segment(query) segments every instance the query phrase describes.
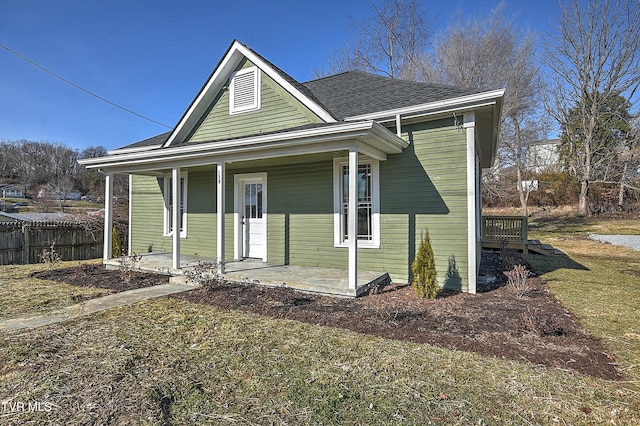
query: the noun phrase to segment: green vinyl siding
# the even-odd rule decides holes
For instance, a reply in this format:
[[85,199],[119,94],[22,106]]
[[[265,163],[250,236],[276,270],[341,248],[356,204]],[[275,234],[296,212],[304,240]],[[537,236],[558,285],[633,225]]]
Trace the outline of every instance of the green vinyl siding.
[[[462,290],[467,290],[468,249],[467,216],[466,133],[453,125],[453,119],[403,126],[403,136],[411,145],[400,154],[389,155],[386,161],[380,161],[380,248],[359,248],[358,253],[358,269],[363,270],[388,272],[396,283],[410,280],[410,266],[425,228],[429,230],[441,285]],[[234,229],[233,217],[234,199],[234,174],[267,173],[267,255],[269,263],[348,269],[348,248],[334,247],[333,178],[333,161],[323,156],[285,164],[264,161],[232,164],[227,167],[226,182],[226,259],[233,259]],[[215,171],[188,173],[187,238],[181,240],[181,253],[215,257],[216,252]],[[162,193],[157,178],[136,176],[132,192],[132,230],[134,251],[143,252],[152,244],[154,251],[171,251],[171,239],[162,235],[163,219]],[[347,152],[335,154],[347,156]]]
[[164,214],[164,204],[162,192],[162,180],[152,176],[132,175],[132,182],[130,208],[130,222],[131,246],[134,253],[158,252],[171,250],[171,240],[163,238]]
[[[200,142],[221,140],[265,133],[322,122],[317,116],[274,81],[265,73],[261,73],[261,107],[257,110],[233,114],[229,114],[229,90],[227,86],[223,89],[215,99],[205,117],[186,142]],[[240,68],[252,66],[247,60]]]
[[[131,205],[132,213],[131,231],[132,239],[132,251],[136,253],[155,252],[172,252],[172,238],[164,235],[164,223],[163,178],[148,176],[134,175],[133,180]],[[181,253],[209,257],[215,256],[216,225],[215,210],[215,172],[188,173],[187,182],[187,237],[181,239]]]
[[[464,290],[468,288],[467,272],[468,262],[466,147],[466,132],[455,127],[450,119],[403,126],[403,137],[412,143],[403,153],[389,156],[387,161],[381,162],[381,245],[386,249],[390,243],[394,245],[393,256],[389,252],[385,259],[392,257],[395,268],[387,267],[399,275],[399,279],[409,280],[409,269],[424,230],[428,229],[435,256],[439,282],[444,286]],[[404,259],[405,271],[398,270],[400,258]]]

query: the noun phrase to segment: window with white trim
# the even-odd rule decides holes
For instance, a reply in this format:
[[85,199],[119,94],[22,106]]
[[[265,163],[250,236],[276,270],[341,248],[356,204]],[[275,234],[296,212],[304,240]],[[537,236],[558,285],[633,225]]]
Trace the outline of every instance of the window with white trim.
[[[379,248],[380,237],[379,232],[379,164],[377,160],[366,159],[359,161],[357,173],[357,229],[358,247]],[[336,246],[346,246],[348,242],[349,168],[347,159],[336,159],[334,163],[334,242]]]
[[[173,204],[172,181],[171,174],[164,176],[164,236],[173,236]],[[180,217],[180,237],[185,238],[187,234],[187,181],[188,183],[187,173],[181,173],[180,184]]]
[[258,67],[254,67],[246,68],[238,71],[231,77],[230,86],[229,108],[230,114],[234,114],[244,112],[256,110],[260,108],[260,73]]

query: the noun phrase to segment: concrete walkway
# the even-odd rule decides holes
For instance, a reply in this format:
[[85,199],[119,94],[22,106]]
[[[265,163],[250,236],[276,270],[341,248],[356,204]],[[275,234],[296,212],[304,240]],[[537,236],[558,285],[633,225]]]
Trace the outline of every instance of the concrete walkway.
[[5,331],[27,329],[31,329],[61,322],[97,312],[104,311],[116,307],[129,305],[137,302],[191,290],[197,287],[178,284],[163,284],[155,286],[131,290],[113,294],[93,299],[57,310],[41,316],[29,317],[4,320],[0,320],[0,331]]

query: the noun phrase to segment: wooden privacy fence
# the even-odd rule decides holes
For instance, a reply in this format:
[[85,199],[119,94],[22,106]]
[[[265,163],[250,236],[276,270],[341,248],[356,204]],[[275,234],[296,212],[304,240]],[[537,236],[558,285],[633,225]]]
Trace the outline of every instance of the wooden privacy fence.
[[483,247],[490,248],[500,248],[504,247],[508,248],[521,249],[526,253],[528,241],[528,221],[526,216],[482,216],[482,241]]
[[102,257],[103,251],[103,242],[102,233],[91,232],[80,222],[34,222],[30,223],[12,222],[0,222],[0,265],[36,263],[40,263],[43,251],[51,249],[52,243],[56,243],[54,248],[62,260],[82,260]]

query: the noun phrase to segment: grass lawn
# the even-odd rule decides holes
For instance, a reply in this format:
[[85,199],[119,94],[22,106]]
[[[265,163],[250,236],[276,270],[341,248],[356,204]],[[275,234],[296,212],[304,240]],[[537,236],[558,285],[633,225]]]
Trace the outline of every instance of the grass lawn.
[[[32,265],[16,265],[0,266],[0,320],[18,317],[25,317],[44,314],[85,300],[109,294],[111,291],[97,288],[73,286],[54,281],[36,279],[29,276],[33,273],[47,269],[47,264],[34,264]],[[83,262],[72,261],[63,263],[60,267],[77,265]],[[101,260],[90,260],[83,263],[101,263]]]
[[[640,253],[586,240],[591,224],[573,224],[569,234],[551,222],[546,229],[541,223],[531,232],[569,253],[573,262],[531,257],[533,265],[544,274],[554,292],[594,335],[601,337],[627,378],[621,382],[607,381],[566,371],[434,347],[371,337],[347,331],[213,308],[172,299],[154,300],[39,329],[0,334],[0,424],[17,424],[268,424],[613,424],[634,425],[640,423],[640,305]],[[8,307],[17,299],[29,297],[33,281],[28,275],[32,267],[1,267],[0,274],[0,312],[34,312],[38,304],[25,302],[24,307]],[[40,402],[41,412],[20,412],[18,403],[26,404]],[[51,285],[51,296],[58,294],[60,284]],[[622,227],[639,230],[631,221]],[[7,287],[12,298],[4,298]]]

